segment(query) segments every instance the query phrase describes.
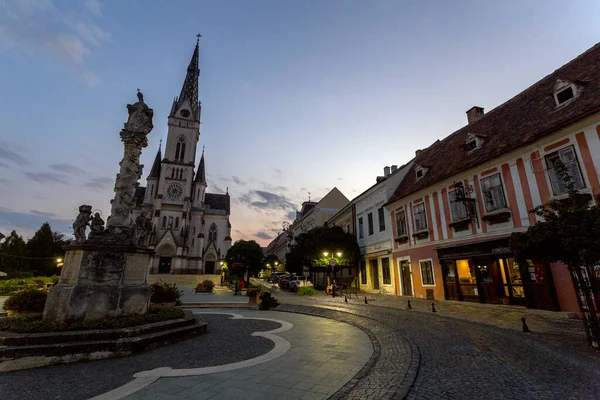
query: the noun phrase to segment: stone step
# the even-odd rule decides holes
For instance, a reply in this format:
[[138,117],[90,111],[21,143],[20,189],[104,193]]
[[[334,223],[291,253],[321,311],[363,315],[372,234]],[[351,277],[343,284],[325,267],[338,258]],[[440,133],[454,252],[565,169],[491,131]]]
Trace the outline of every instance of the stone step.
[[228,308],[249,309],[257,309],[257,303],[236,303],[214,302],[207,302],[203,303],[199,302],[187,302],[189,303],[184,303],[180,306],[177,307],[184,309],[191,308]]

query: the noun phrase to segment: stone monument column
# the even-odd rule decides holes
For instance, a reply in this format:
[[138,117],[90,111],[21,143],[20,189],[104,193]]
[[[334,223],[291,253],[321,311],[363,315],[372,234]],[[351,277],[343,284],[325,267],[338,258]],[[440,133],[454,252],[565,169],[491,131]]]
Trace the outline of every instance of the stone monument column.
[[[147,135],[153,128],[152,120],[153,112],[144,102],[142,93],[138,90],[138,103],[127,105],[129,117],[120,133],[121,138],[124,143],[124,154],[115,182],[115,196],[111,203],[111,215],[104,230],[104,222],[98,212],[92,217],[92,205],[83,205],[79,207],[79,213],[73,225],[75,239],[73,243],[65,247],[66,253],[60,279],[57,285],[50,290],[44,311],[44,320],[67,321],[95,320],[126,315],[146,313],[149,305],[151,289],[146,280],[151,251],[145,245],[152,228],[151,220],[143,213],[132,222],[131,211],[135,204],[135,194],[143,167],[139,162],[142,148],[147,146]],[[88,227],[92,230],[87,238],[85,233]]]

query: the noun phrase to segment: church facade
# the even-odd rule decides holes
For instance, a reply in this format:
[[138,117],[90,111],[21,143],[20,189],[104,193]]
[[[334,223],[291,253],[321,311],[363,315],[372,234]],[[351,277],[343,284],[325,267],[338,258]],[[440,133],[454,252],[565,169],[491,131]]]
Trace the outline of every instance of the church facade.
[[201,104],[198,100],[199,51],[197,42],[179,97],[174,99],[168,119],[168,134],[163,156],[160,146],[147,179],[147,187],[139,187],[136,193],[136,207],[133,211],[133,220],[141,215],[152,219],[153,229],[149,237],[148,247],[153,251],[150,273],[171,274],[219,274],[226,254],[231,245],[230,202],[229,194],[206,193],[207,187],[204,154],[203,150],[197,170],[195,165],[196,153],[200,135]]

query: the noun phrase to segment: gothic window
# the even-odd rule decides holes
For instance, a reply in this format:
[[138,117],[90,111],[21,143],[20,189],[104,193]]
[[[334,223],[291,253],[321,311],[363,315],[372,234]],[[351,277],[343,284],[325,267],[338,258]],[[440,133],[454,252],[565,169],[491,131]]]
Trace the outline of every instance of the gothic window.
[[176,217],[175,222],[175,228],[177,229],[179,225],[179,217]]
[[171,178],[174,178],[175,176],[175,168],[171,168]]
[[175,156],[175,160],[178,161],[182,162],[184,158],[185,150],[185,145],[186,139],[184,135],[180,135],[177,139],[176,149]]
[[182,143],[181,147],[180,160],[182,162],[184,161],[185,149],[185,143]]
[[209,230],[209,232],[208,236],[209,242],[216,242],[217,240],[217,228],[216,224],[212,224]]
[[166,216],[163,216],[162,225],[163,229],[164,227],[165,229],[167,220]]
[[181,143],[178,142],[176,145],[175,159],[176,161],[179,160],[180,157]]

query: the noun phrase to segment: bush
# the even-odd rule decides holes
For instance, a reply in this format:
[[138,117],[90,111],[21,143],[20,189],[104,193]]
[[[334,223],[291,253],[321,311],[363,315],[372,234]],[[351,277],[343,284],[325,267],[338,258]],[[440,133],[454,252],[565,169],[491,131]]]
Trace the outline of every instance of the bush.
[[205,280],[202,282],[197,284],[195,291],[198,292],[212,292],[214,287],[214,282],[210,280]]
[[19,313],[28,312],[39,313],[43,312],[47,297],[47,292],[34,289],[30,289],[12,294],[5,302],[3,308],[8,311]]
[[152,292],[151,293],[151,303],[156,304],[163,304],[170,303],[181,304],[180,298],[183,292],[179,290],[176,284],[171,284],[160,281],[162,282],[155,283],[151,285]]
[[59,277],[57,276],[53,276],[51,277],[41,277],[21,278],[17,278],[5,280],[0,280],[0,295],[9,295],[15,292],[22,290],[32,289],[43,288],[49,283],[57,284]]
[[315,288],[307,286],[302,286],[304,287],[299,287],[297,291],[297,295],[304,296],[311,296],[315,295],[319,293]]
[[7,318],[0,319],[0,331],[8,331],[20,333],[35,333],[65,331],[126,328],[152,323],[182,318],[185,316],[184,311],[173,307],[165,306],[151,305],[148,310],[147,314],[124,316],[126,317],[110,318],[102,320],[72,323],[56,323],[53,321],[42,321],[42,313],[32,314],[22,314]]
[[263,292],[260,296],[261,302],[259,308],[262,310],[268,310],[275,307],[279,305],[279,303],[276,298],[272,297],[271,293],[269,292]]

